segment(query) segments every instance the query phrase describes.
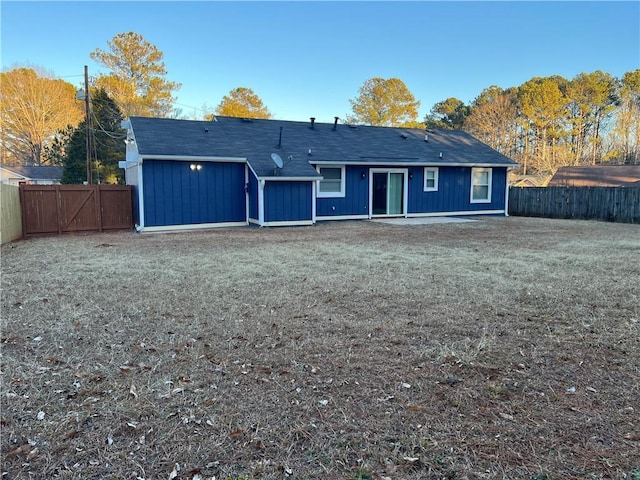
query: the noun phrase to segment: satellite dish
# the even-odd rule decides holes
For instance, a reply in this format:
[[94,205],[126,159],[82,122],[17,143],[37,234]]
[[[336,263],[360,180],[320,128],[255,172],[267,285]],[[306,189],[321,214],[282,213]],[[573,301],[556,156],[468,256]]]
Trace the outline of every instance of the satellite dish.
[[271,156],[271,157],[275,164],[278,168],[283,168],[283,161],[281,157],[276,153],[272,153]]

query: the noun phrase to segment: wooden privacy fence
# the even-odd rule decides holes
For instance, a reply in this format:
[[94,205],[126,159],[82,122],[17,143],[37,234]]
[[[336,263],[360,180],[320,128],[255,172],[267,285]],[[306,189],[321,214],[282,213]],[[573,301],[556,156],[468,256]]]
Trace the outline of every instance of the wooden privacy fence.
[[640,223],[640,188],[630,187],[510,187],[509,192],[509,215],[522,216],[573,219],[588,219],[627,223]]
[[20,194],[22,216],[23,236],[80,232],[133,229],[132,186],[104,185],[20,185]]

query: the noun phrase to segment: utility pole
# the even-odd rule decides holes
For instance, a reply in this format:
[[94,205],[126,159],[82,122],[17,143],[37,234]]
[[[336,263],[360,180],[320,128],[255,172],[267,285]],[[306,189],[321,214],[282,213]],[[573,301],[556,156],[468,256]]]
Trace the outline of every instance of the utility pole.
[[92,127],[90,105],[90,100],[88,80],[88,68],[85,64],[84,69],[85,91],[85,110],[86,118],[85,122],[86,126],[86,158],[87,180],[88,185],[92,185],[92,153],[91,155],[92,147]]

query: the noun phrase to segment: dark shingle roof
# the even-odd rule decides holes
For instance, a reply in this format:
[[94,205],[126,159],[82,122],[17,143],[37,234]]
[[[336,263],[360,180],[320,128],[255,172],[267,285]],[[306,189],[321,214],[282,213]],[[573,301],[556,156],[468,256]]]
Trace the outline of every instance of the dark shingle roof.
[[[196,121],[132,117],[131,121],[139,153],[146,156],[160,155],[195,156],[245,157],[258,176],[271,176],[274,169],[271,153],[278,153],[285,163],[281,176],[317,176],[310,163],[329,162],[368,164],[382,163],[389,164],[441,164],[515,166],[514,162],[463,131],[432,131],[387,127],[354,126],[339,124],[316,122],[312,129],[310,122],[298,122],[274,120],[246,120],[230,117],[216,117],[216,121]],[[280,131],[283,135],[279,149]],[[429,141],[425,142],[425,132]]]
[[640,165],[597,165],[599,166],[566,167],[560,167],[550,181],[548,186],[596,186],[605,187],[610,186],[617,187],[621,186],[632,187],[636,187],[640,185]]
[[60,166],[12,166],[0,165],[4,169],[24,177],[35,180],[60,180],[63,173],[64,167]]

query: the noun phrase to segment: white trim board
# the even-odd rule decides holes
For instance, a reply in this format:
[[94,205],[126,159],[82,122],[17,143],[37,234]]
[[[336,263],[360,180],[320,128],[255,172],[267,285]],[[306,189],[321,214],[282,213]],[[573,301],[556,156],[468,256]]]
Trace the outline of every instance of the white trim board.
[[316,217],[316,220],[321,221],[347,220],[358,220],[369,219],[369,215],[365,214],[366,215],[351,215],[329,216],[320,216]]
[[508,164],[477,163],[449,162],[434,162],[425,160],[413,161],[414,162],[389,160],[387,161],[377,161],[373,162],[361,161],[347,161],[343,162],[327,161],[313,161],[313,165],[321,165],[321,166],[338,164],[342,165],[368,167],[386,167],[390,168],[411,167],[440,167],[444,166],[457,167],[463,167],[510,168],[514,168],[518,165]]
[[311,220],[306,220],[302,221],[282,221],[264,222],[263,226],[271,227],[282,226],[309,226],[313,225],[313,221]]
[[206,156],[195,156],[173,155],[161,155],[139,154],[140,160],[156,160],[163,161],[167,160],[174,161],[182,161],[189,162],[193,161],[210,162],[235,163],[246,163],[247,159],[243,157],[228,157]]
[[407,218],[432,217],[460,216],[488,215],[496,215],[505,214],[505,210],[478,210],[476,211],[464,211],[444,212],[422,213],[411,213],[407,214]]
[[216,228],[247,226],[249,222],[222,222],[218,223],[189,224],[177,225],[158,226],[144,227],[140,229],[140,233],[153,233],[172,232],[183,231],[198,230]]

